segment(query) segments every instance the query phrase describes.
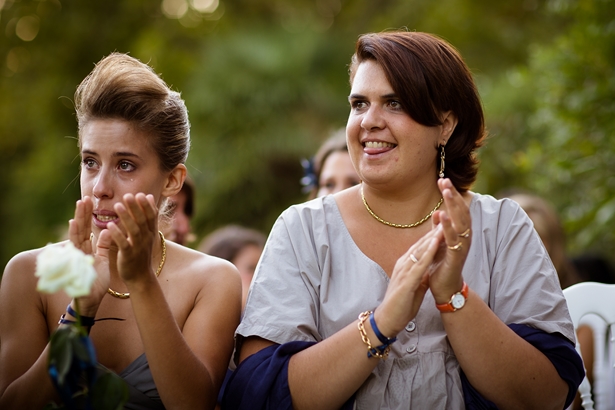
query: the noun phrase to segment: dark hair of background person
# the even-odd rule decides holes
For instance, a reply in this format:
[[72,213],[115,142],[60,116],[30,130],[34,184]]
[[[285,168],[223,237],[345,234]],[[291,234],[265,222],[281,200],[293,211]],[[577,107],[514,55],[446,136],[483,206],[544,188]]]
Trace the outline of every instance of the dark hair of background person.
[[191,230],[191,223],[194,213],[195,189],[195,184],[190,176],[186,175],[184,182],[180,191],[167,199],[167,206],[162,209],[160,214],[159,227],[167,239],[171,240],[181,245],[186,245],[194,241],[196,237]]
[[324,163],[330,155],[336,152],[348,152],[345,128],[341,128],[333,133],[320,147],[311,161],[313,175],[309,176],[304,176],[305,180],[309,180],[308,183],[311,188],[308,195],[308,199],[312,199],[316,198],[320,187],[320,179]]
[[187,109],[179,93],[171,90],[163,80],[154,72],[152,68],[125,54],[113,53],[96,65],[94,69],[82,82],[77,89],[74,99],[78,122],[79,133],[89,121],[97,119],[121,119],[129,122],[148,134],[153,148],[160,160],[160,167],[167,172],[174,169],[177,165],[186,161],[190,147],[190,126]]
[[266,236],[262,233],[256,230],[250,228],[246,228],[238,225],[228,225],[214,231],[203,239],[198,248],[201,252],[227,260],[232,262],[240,251],[245,247],[249,245],[254,245],[263,248],[266,241]]
[[[194,182],[190,176],[186,173],[186,177],[182,186],[180,193],[185,195],[186,200],[185,202],[183,211],[186,216],[190,219],[194,216],[194,211],[195,195],[196,187]],[[176,210],[176,204],[170,203],[165,215],[165,223],[171,223],[173,215]]]
[[615,269],[608,259],[601,255],[592,253],[585,253],[572,257],[571,262],[574,266],[580,280],[611,284],[615,284]]
[[186,196],[186,200],[184,209],[184,213],[191,219],[194,215],[195,190],[195,185],[191,177],[190,178],[187,174],[180,192],[183,192]]
[[[479,162],[474,151],[481,146],[486,136],[482,106],[479,95],[470,72],[456,49],[436,36],[425,33],[390,32],[390,33],[367,34],[360,37],[349,69],[351,84],[358,66],[364,60],[374,60],[382,67],[389,82],[397,95],[404,110],[412,119],[425,126],[434,126],[441,125],[441,114],[451,110],[456,115],[458,123],[445,148],[445,176],[450,179],[457,190],[462,193],[468,190],[475,181]],[[433,159],[439,164],[440,156],[439,150]]]

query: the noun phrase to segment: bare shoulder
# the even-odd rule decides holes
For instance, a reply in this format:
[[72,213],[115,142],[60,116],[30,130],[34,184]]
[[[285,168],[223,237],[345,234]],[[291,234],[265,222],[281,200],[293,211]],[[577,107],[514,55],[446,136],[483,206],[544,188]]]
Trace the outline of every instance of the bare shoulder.
[[[39,248],[37,249],[29,250],[19,253],[10,259],[5,268],[0,285],[0,289],[6,286],[16,286],[15,282],[22,283],[31,281],[35,281],[34,275],[36,268],[36,258],[41,252],[43,248]],[[59,244],[52,244],[51,246],[62,246]]]
[[[225,327],[225,323],[233,323],[233,329],[237,326],[241,308],[241,281],[239,273],[233,264],[225,260],[215,257],[169,242],[167,256],[167,263],[158,279],[162,284],[165,295],[176,315],[176,319],[186,334],[190,333],[190,329],[195,329],[190,324],[189,317],[199,317],[198,321],[192,324],[198,329],[197,333],[201,333],[206,327],[205,323],[211,320],[212,325]],[[236,315],[237,324],[233,319]]]
[[234,265],[227,261],[174,243],[168,243],[169,250],[167,263],[173,267],[172,272],[178,273],[194,287],[226,289],[236,287],[241,288],[241,282],[238,270]]
[[[41,253],[44,248],[38,248],[36,249],[24,251],[14,256],[7,264],[4,270],[0,285],[0,310],[9,311],[10,306],[23,312],[27,309],[34,308],[40,311],[43,311],[43,300],[49,301],[46,296],[37,291],[36,287],[38,278],[35,276],[37,256]],[[59,247],[63,246],[65,242],[51,244],[46,246]],[[55,300],[55,295],[50,298]]]

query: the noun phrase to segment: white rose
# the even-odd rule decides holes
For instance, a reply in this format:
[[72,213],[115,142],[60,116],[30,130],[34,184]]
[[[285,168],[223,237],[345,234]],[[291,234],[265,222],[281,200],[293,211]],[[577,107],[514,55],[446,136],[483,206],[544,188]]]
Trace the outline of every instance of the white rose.
[[94,259],[91,255],[87,255],[83,252],[75,247],[72,242],[68,242],[64,246],[48,245],[39,253],[37,259],[35,276],[39,277],[37,288],[38,291],[46,293],[54,293],[61,289],[65,291],[72,298],[88,295],[97,276],[93,265]]

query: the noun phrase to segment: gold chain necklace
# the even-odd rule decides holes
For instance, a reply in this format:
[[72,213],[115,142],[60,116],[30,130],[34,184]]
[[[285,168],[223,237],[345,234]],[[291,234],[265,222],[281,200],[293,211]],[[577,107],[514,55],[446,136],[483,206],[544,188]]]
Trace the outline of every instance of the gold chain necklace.
[[[166,259],[166,242],[163,233],[159,230],[160,239],[161,237],[162,253],[161,260],[157,270],[155,274],[157,278],[158,277],[165,263]],[[115,291],[108,287],[107,293],[117,298],[126,299],[130,297],[130,293],[128,292],[122,293],[124,292],[119,292]]]
[[374,217],[376,220],[385,225],[397,228],[412,228],[420,225],[429,219],[433,214],[439,208],[443,202],[443,198],[441,198],[434,208],[424,217],[420,220],[416,222],[409,224],[398,224],[387,221],[381,218],[372,211],[367,202],[364,196],[363,190],[363,186],[362,184],[360,189],[361,193],[361,197],[365,207],[372,217]]

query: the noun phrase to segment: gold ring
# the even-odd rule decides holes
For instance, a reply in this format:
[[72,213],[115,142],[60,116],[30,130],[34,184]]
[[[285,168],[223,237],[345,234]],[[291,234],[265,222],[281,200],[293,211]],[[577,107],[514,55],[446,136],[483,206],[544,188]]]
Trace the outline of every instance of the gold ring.
[[455,251],[458,251],[462,249],[462,243],[460,240],[460,242],[452,246],[448,246],[447,244],[448,249]]
[[457,235],[460,237],[467,238],[468,238],[470,234],[471,230],[469,227],[468,229],[467,229],[463,232]]
[[414,256],[415,255],[411,253],[410,255],[410,259],[415,263],[417,263],[420,261]]

